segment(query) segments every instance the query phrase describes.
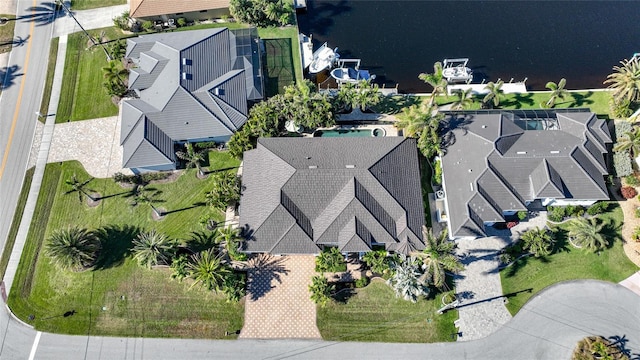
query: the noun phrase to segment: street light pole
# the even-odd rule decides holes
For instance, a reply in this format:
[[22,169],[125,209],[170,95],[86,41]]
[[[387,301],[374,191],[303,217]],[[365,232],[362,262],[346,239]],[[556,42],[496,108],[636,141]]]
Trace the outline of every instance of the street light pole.
[[75,17],[69,8],[64,4],[63,0],[56,0],[56,3],[64,8],[65,12],[71,17],[72,17],[75,22],[81,29],[93,44],[94,46],[98,46],[98,45],[102,48],[106,55],[108,62],[112,60],[107,50],[102,44],[103,43],[97,43],[93,37],[88,33]]

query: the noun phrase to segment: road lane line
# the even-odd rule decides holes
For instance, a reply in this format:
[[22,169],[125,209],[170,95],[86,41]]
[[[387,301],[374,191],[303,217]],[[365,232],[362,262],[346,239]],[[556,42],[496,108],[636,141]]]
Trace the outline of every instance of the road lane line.
[[[25,58],[25,62],[23,72],[24,75],[22,79],[12,122],[5,150],[0,168],[0,180],[2,179],[9,153],[15,131],[22,99],[22,96],[26,82],[27,72],[29,63],[29,59],[33,40],[28,42],[28,44]],[[33,34],[35,26],[35,21],[31,21],[31,24],[29,34],[29,38],[31,38]],[[37,6],[36,0],[33,0],[33,9]],[[34,10],[31,11],[33,16]]]
[[38,331],[36,334],[32,348],[29,356],[29,360],[34,360],[34,359],[36,352],[40,339],[42,332]]

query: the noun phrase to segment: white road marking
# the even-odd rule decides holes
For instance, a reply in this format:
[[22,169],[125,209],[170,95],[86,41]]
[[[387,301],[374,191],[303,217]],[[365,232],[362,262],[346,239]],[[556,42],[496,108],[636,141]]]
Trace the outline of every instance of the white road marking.
[[38,331],[34,340],[34,342],[29,356],[29,360],[33,360],[35,356],[35,355],[42,332]]

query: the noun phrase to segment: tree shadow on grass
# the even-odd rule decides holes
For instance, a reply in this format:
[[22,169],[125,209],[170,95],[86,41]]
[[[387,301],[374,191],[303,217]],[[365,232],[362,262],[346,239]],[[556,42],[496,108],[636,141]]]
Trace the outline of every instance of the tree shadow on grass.
[[622,224],[616,224],[610,221],[603,226],[601,233],[608,241],[606,248],[607,250],[613,247],[615,242],[622,241],[624,240],[621,236]]
[[522,269],[533,259],[537,259],[546,264],[552,262],[548,257],[541,257],[535,258],[532,256],[524,256],[513,262],[508,265],[503,269],[506,277],[513,277]]
[[403,109],[420,103],[420,99],[418,97],[410,95],[394,95],[392,96],[383,96],[382,101],[378,104],[372,107],[372,110],[377,113],[386,114],[396,114],[401,113]]
[[274,280],[282,284],[282,276],[286,275],[290,272],[284,264],[286,257],[275,257],[268,254],[259,254],[249,260],[249,271],[247,285],[247,293],[250,299],[254,301],[261,298],[275,287],[272,283]]
[[132,248],[132,240],[138,236],[141,231],[138,227],[127,225],[117,226],[119,225],[109,225],[97,230],[97,231],[102,247],[100,255],[94,267],[94,270],[103,270],[121,265],[129,254]]
[[534,103],[533,97],[533,93],[524,93],[526,94],[515,93],[512,98],[510,97],[502,101],[500,105],[503,107],[507,107],[511,108],[512,107],[516,109],[521,109],[524,104],[531,107]]
[[216,238],[215,233],[211,232],[195,231],[191,233],[190,238],[185,241],[187,248],[194,253],[196,253],[214,248],[218,245]]
[[347,304],[350,298],[356,294],[357,293],[355,289],[349,288],[344,288],[339,290],[334,294],[332,296],[333,300],[341,304]]
[[573,104],[577,107],[583,107],[583,106],[592,104],[595,102],[589,98],[593,95],[593,91],[589,91],[585,94],[583,94],[574,92],[570,93],[570,94],[573,99]]

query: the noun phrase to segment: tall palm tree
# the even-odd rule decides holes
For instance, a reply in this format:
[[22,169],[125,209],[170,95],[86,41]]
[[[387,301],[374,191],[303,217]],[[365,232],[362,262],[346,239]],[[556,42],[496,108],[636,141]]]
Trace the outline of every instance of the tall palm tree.
[[416,260],[412,257],[401,256],[400,261],[392,263],[393,276],[386,282],[392,286],[398,298],[402,297],[405,300],[415,303],[419,297],[428,295],[429,290],[425,283],[420,280],[421,274]]
[[199,176],[203,176],[204,174],[201,164],[205,161],[205,157],[206,151],[196,151],[192,143],[187,142],[185,145],[185,151],[180,151],[176,152],[176,156],[182,160],[186,161],[186,168],[189,169],[194,167],[197,168]]
[[473,102],[473,100],[471,96],[471,88],[469,88],[465,90],[459,90],[455,92],[456,96],[456,100],[452,103],[451,108],[451,109],[456,110],[462,110],[470,106]]
[[614,151],[619,152],[629,151],[634,158],[640,155],[640,126],[634,126],[632,130],[624,134],[616,140],[616,144],[613,148]]
[[597,217],[593,217],[588,219],[584,218],[577,218],[570,221],[568,229],[569,229],[568,235],[574,245],[578,247],[583,248],[592,252],[596,252],[606,247],[609,243],[602,233],[602,230],[605,224],[603,223],[599,223]]
[[189,265],[190,273],[194,281],[195,281],[192,286],[199,285],[209,290],[219,291],[224,288],[225,278],[231,274],[231,271],[228,266],[222,262],[222,257],[219,255],[216,256],[214,251],[210,250],[206,250],[192,256],[192,260]]
[[542,257],[550,255],[552,250],[552,246],[554,242],[553,237],[547,229],[541,228],[536,227],[527,231],[521,235],[520,239],[522,240],[524,244],[523,248],[533,253],[535,257]]
[[446,94],[447,90],[448,83],[443,74],[443,66],[441,62],[436,62],[433,66],[434,72],[430,74],[426,73],[421,73],[418,77],[433,88],[431,95],[429,99],[429,105],[433,104],[436,96]]
[[361,80],[357,85],[356,89],[356,93],[354,105],[360,107],[360,111],[365,111],[369,107],[377,105],[382,99],[382,95],[379,91],[378,86],[374,84],[367,80]]
[[640,58],[635,57],[630,60],[625,60],[620,62],[622,66],[614,66],[613,68],[614,72],[607,76],[607,80],[605,80],[604,84],[609,84],[608,88],[612,89],[614,98],[618,101],[627,100],[632,102],[640,100]]
[[109,82],[124,84],[123,78],[126,78],[128,75],[128,70],[121,68],[118,61],[113,60],[108,62],[107,66],[102,68],[103,72],[103,78]]
[[549,82],[544,86],[551,91],[550,97],[546,104],[547,107],[552,108],[555,106],[557,100],[560,99],[564,100],[569,94],[565,87],[566,83],[566,79],[562,78],[557,84],[553,82]]
[[136,259],[140,265],[150,268],[156,265],[169,265],[171,257],[175,254],[176,246],[176,242],[164,234],[160,233],[154,229],[149,232],[139,234],[136,239],[133,240],[133,248],[132,250],[134,259]]
[[80,203],[82,203],[82,195],[86,196],[92,201],[98,201],[99,199],[94,197],[84,189],[86,185],[94,179],[91,178],[83,182],[78,179],[75,172],[70,179],[65,180],[65,184],[69,185],[72,188],[64,194],[69,194],[74,192],[78,192],[78,198]]
[[75,227],[55,231],[48,240],[45,246],[46,253],[52,258],[53,262],[65,269],[75,271],[79,271],[91,267],[95,262],[101,247],[101,243],[95,232],[83,228]]
[[439,124],[443,117],[442,114],[438,113],[436,105],[431,105],[419,106],[414,105],[403,110],[404,114],[395,124],[396,127],[403,130],[405,137],[420,137],[421,134],[431,128],[438,128]]
[[498,107],[500,103],[503,92],[502,87],[504,83],[503,80],[500,80],[495,83],[490,81],[484,88],[489,91],[485,96],[482,101],[485,104],[493,104],[493,107]]
[[426,283],[432,284],[439,289],[443,289],[446,284],[446,271],[456,273],[463,269],[463,265],[455,254],[455,243],[447,239],[447,230],[443,231],[437,236],[434,235],[432,229],[427,229],[425,225],[423,228],[423,238],[425,242],[425,248],[423,252],[413,252],[411,255],[421,260],[425,271],[420,280]]

